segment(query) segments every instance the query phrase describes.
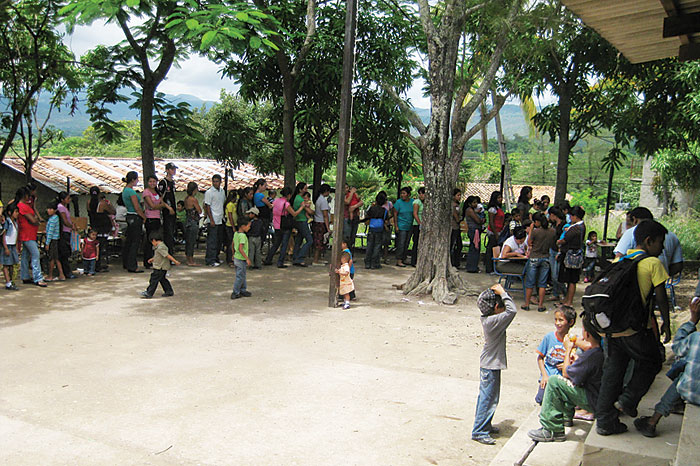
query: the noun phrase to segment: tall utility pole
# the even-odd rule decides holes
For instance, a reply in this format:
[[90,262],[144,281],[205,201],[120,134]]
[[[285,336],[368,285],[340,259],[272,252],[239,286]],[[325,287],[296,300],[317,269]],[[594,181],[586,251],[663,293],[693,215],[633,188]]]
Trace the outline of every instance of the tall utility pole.
[[355,45],[357,21],[357,0],[346,0],[345,41],[344,45],[343,66],[338,143],[336,182],[336,193],[333,228],[333,239],[329,272],[330,277],[329,292],[329,307],[335,307],[337,300],[338,277],[335,271],[339,264],[339,256],[343,235],[344,203],[346,179],[347,158],[349,150],[352,114],[352,84],[354,75],[355,55]]

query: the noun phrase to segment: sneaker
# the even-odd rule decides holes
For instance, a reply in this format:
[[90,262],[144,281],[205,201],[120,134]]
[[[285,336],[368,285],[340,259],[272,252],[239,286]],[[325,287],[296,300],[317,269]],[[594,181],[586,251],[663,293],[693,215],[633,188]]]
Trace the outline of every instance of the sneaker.
[[615,408],[622,413],[623,413],[632,418],[636,418],[638,416],[638,412],[636,408],[629,408],[624,405],[619,401],[615,401],[614,406]]
[[628,431],[627,425],[618,421],[612,428],[604,428],[596,425],[596,431],[598,435],[605,436],[614,435],[624,433]]
[[162,295],[162,297],[170,297],[174,296],[174,292],[170,291],[172,292],[164,292]]
[[233,301],[233,299],[237,299],[241,298],[241,295],[234,292],[234,294],[233,292],[230,297]]
[[246,290],[240,292],[240,296],[244,297],[248,297],[252,296],[252,293]]
[[148,291],[144,291],[140,294],[142,298],[147,299],[151,299],[152,297],[152,295],[150,295],[146,292]]
[[5,289],[11,291],[18,291],[19,289],[18,287],[11,283],[11,284],[5,286]]
[[343,310],[346,310],[350,309],[350,304],[349,302],[345,302],[343,305]]
[[487,435],[487,436],[480,437],[474,438],[474,437],[471,439],[482,444],[487,445],[495,445],[496,443],[495,439],[491,438],[493,437]]
[[221,264],[218,262],[213,262],[215,263],[208,264],[208,266],[213,267],[219,267]]
[[647,421],[651,418],[648,416],[642,416],[634,421],[635,428],[646,437],[653,438],[657,436],[656,430],[656,426],[653,426]]
[[539,442],[552,442],[556,441],[561,442],[566,440],[565,432],[551,432],[543,427],[541,428],[528,431],[528,436],[533,440]]

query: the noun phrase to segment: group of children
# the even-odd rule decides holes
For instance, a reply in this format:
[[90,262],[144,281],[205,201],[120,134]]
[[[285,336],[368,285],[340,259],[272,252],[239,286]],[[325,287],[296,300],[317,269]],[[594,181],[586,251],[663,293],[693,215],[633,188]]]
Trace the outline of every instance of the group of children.
[[[14,268],[19,264],[22,250],[22,243],[20,239],[20,212],[17,204],[13,202],[0,209],[0,263],[3,268],[3,274],[5,282],[5,290],[14,291],[20,290],[13,280],[15,272]],[[47,259],[46,282],[62,281],[74,277],[71,271],[64,271],[61,260],[59,260],[59,242],[61,238],[61,220],[58,214],[58,201],[53,201],[46,209],[47,216],[44,248]],[[82,260],[83,272],[86,276],[91,277],[95,276],[96,264],[100,255],[100,249],[96,230],[89,229],[85,237],[79,240],[77,247]],[[56,270],[57,275],[53,276]]]
[[[645,359],[642,353],[659,355],[659,335],[668,334],[668,312],[664,310],[665,293],[662,289],[665,275],[658,257],[662,250],[666,229],[654,221],[635,233],[638,246],[643,253],[635,272],[643,305],[631,310],[649,321],[648,330],[634,331],[630,329],[623,332],[601,335],[589,314],[582,313],[581,338],[571,332],[576,320],[576,314],[568,308],[558,309],[554,315],[555,330],[544,337],[537,350],[537,360],[540,376],[535,402],[541,404],[540,419],[541,428],[527,432],[530,438],[538,442],[565,441],[565,427],[572,427],[574,419],[590,420],[597,419],[597,432],[601,435],[620,434],[628,429],[617,419],[621,413],[637,418],[637,405],[649,387],[660,367]],[[492,435],[498,432],[498,428],[492,424],[500,393],[500,371],[506,368],[506,330],[516,315],[517,309],[512,299],[499,284],[479,294],[477,301],[485,340],[480,362],[480,385],[471,439],[490,446],[496,443]],[[644,436],[653,437],[660,418],[669,415],[680,400],[700,405],[700,335],[696,330],[700,315],[700,298],[695,297],[690,305],[691,320],[681,326],[675,336],[673,350],[678,360],[668,375],[673,381],[666,393],[655,407],[653,415],[638,417],[633,424]],[[664,320],[661,332],[654,331],[656,320],[645,303],[653,289]],[[631,379],[623,385],[624,370],[629,365],[633,366]],[[606,339],[607,352],[602,349],[601,339]],[[607,412],[611,409],[614,413],[612,420]],[[589,237],[592,244],[597,238]]]

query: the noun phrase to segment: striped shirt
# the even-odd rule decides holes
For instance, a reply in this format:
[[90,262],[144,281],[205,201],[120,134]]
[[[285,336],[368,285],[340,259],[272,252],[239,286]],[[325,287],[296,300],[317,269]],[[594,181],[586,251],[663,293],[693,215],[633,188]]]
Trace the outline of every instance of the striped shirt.
[[681,375],[676,388],[680,396],[686,401],[695,404],[700,405],[700,334],[696,330],[696,326],[691,322],[685,322],[678,330],[675,336],[672,347],[675,354],[686,361],[685,369]]
[[60,233],[59,229],[60,225],[59,217],[56,213],[48,219],[46,226],[46,241],[47,243],[51,241],[60,239]]

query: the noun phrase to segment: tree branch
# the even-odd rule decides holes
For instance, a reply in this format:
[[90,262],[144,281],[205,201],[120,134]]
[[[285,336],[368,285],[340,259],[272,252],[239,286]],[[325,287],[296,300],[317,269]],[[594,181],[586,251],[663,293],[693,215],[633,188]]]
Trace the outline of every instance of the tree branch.
[[380,83],[382,89],[390,95],[395,101],[400,108],[405,114],[412,125],[414,126],[421,136],[424,136],[427,131],[427,128],[415,111],[411,109],[407,103],[402,99],[397,94],[394,89],[384,83]]
[[433,56],[437,53],[436,49],[436,42],[440,42],[435,29],[430,13],[430,8],[428,0],[416,0],[419,7],[419,16],[423,30],[426,36],[426,40],[429,50],[429,56]]
[[495,116],[499,112],[506,100],[506,96],[496,96],[496,104],[490,109],[486,115],[482,116],[479,122],[463,134],[460,137],[456,143],[457,147],[464,147],[469,139],[483,129]]
[[123,15],[118,14],[116,17],[119,24],[128,42],[134,51],[135,54],[141,63],[144,73],[144,77],[151,73],[150,67],[148,61],[147,51],[140,46],[132,34],[125,19],[124,20]]
[[307,31],[305,39],[296,61],[292,69],[291,74],[293,78],[296,78],[304,61],[306,56],[310,50],[313,42],[313,37],[316,31],[316,22],[315,18],[316,0],[308,0],[306,18],[306,25]]

